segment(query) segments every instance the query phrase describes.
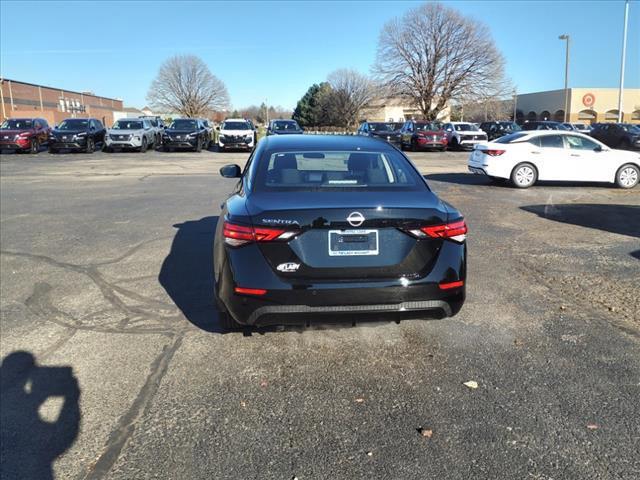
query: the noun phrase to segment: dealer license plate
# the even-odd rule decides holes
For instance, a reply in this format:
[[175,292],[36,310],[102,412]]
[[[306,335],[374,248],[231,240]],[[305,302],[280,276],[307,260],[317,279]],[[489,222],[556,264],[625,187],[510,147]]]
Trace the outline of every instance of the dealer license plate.
[[328,234],[329,256],[353,256],[378,255],[379,251],[378,230],[362,230],[355,229],[351,230],[330,230]]

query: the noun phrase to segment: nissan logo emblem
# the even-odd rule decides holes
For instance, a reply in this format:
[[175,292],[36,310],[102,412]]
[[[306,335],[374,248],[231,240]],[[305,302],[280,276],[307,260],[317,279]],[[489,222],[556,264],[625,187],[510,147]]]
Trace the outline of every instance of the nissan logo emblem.
[[348,217],[347,218],[348,223],[352,226],[354,227],[358,227],[362,225],[365,219],[363,215],[359,212],[355,211],[355,212],[350,213]]

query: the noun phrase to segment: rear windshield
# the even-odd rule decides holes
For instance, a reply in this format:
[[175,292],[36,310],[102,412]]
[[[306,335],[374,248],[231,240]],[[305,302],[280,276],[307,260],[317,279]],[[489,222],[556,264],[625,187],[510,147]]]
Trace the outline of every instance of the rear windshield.
[[132,130],[138,130],[143,128],[143,123],[140,121],[130,121],[120,120],[114,124],[113,129]]
[[79,130],[86,129],[89,124],[88,120],[80,119],[71,119],[63,121],[58,127],[58,130]]
[[505,144],[512,143],[530,134],[527,133],[519,132],[515,133],[512,133],[508,135],[503,136],[495,140],[494,139],[494,143],[498,143]]
[[300,190],[345,189],[351,188],[369,190],[396,188],[400,189],[419,190],[426,189],[424,183],[414,169],[400,153],[396,152],[302,151],[304,152],[267,152],[258,168],[256,184],[258,189],[271,190],[283,190],[296,189]]
[[179,119],[174,121],[171,125],[171,129],[196,129],[197,127],[197,121],[193,120],[183,119]]
[[0,125],[0,129],[4,129],[8,130],[13,129],[27,129],[32,128],[33,124],[32,120],[28,119],[7,119]]

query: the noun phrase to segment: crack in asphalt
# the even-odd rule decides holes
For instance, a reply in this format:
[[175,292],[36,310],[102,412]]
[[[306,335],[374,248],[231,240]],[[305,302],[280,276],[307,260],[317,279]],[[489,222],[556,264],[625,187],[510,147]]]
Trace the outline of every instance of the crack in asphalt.
[[[105,333],[138,334],[161,333],[178,333],[184,329],[174,327],[182,317],[177,307],[168,303],[141,295],[136,292],[106,280],[96,267],[115,264],[132,255],[145,245],[157,239],[138,244],[122,255],[114,259],[85,266],[59,261],[45,255],[3,250],[0,254],[26,258],[78,273],[87,276],[100,291],[104,299],[111,305],[113,309],[104,309],[79,319],[56,308],[51,300],[52,286],[45,282],[39,282],[34,285],[34,290],[25,302],[26,306],[41,318],[74,330],[85,330]],[[89,321],[114,310],[121,315],[114,326],[105,326],[91,325]],[[129,305],[122,299],[129,299],[141,305]],[[141,327],[140,321],[151,321],[151,323]],[[132,327],[133,322],[136,326]]]
[[143,386],[135,399],[125,414],[121,416],[116,426],[112,431],[102,452],[95,462],[91,465],[89,471],[80,474],[77,480],[93,480],[100,479],[107,475],[116,462],[126,444],[133,434],[139,421],[148,411],[163,379],[168,369],[170,363],[175,353],[179,349],[184,336],[184,332],[173,337],[173,342],[165,346],[162,351],[151,364],[150,372]]

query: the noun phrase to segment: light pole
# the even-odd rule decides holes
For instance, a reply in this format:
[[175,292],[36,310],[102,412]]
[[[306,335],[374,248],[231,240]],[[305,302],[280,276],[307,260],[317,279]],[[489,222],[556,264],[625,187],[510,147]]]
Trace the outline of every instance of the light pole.
[[513,94],[513,121],[515,124],[517,117],[517,92],[515,88],[514,87]]
[[622,103],[623,101],[623,93],[624,81],[625,63],[626,53],[627,33],[628,17],[629,1],[627,0],[625,3],[624,26],[623,31],[623,39],[622,56],[621,65],[620,84],[619,88],[618,109],[618,117],[617,121],[622,123],[623,107]]
[[568,83],[569,61],[570,37],[568,34],[564,34],[557,37],[561,40],[566,40],[566,47],[565,70],[565,76],[564,89],[565,91],[564,122],[567,122],[568,104]]

